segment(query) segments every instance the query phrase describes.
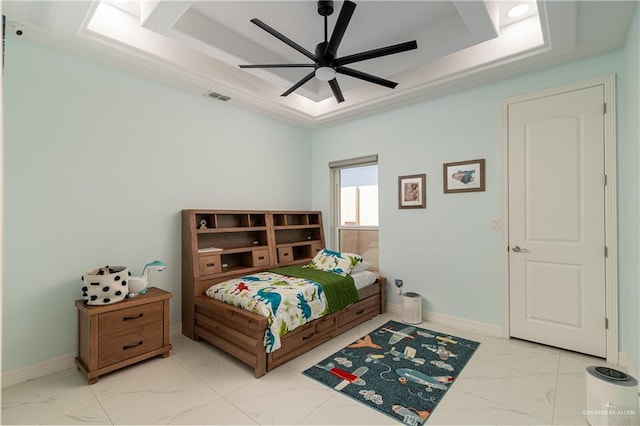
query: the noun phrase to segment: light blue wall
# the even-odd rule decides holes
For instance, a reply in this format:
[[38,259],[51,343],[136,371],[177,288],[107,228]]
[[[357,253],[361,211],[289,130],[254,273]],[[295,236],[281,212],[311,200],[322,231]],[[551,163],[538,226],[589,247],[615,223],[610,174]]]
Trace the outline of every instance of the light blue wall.
[[135,275],[148,260],[161,259],[169,264],[166,272],[152,274],[152,283],[174,293],[171,305],[171,324],[180,324],[180,270],[181,266],[180,209],[190,208],[307,209],[311,207],[310,132],[236,108],[230,104],[175,90],[157,83],[96,64],[18,38],[7,39],[4,81],[5,129],[4,149],[5,184],[3,261],[3,372],[76,352],[76,315],[72,300],[80,298],[81,273],[104,264],[129,266]]
[[[621,350],[629,353],[636,370],[640,371],[638,295],[640,291],[638,225],[640,206],[638,103],[638,11],[636,7],[632,34],[624,51],[618,51],[529,74],[359,120],[311,132],[235,108],[227,104],[183,92],[16,38],[7,40],[4,85],[5,117],[4,161],[5,207],[3,253],[3,371],[7,371],[76,352],[76,321],[72,301],[79,297],[80,275],[86,270],[105,263],[129,265],[136,274],[145,262],[157,258],[167,261],[169,269],[153,276],[155,284],[173,292],[171,323],[180,323],[180,244],[179,211],[184,208],[314,208],[329,213],[329,161],[377,153],[380,157],[380,246],[381,270],[388,278],[404,278],[407,291],[419,291],[427,298],[426,310],[498,326],[501,321],[500,232],[488,229],[491,218],[500,217],[500,104],[504,98],[611,73],[618,73],[618,141],[619,201],[619,263]],[[475,158],[487,159],[487,191],[482,193],[446,194],[442,192],[442,163]],[[427,210],[399,210],[397,206],[397,176],[427,172]],[[390,303],[400,303],[394,292],[389,292]]]
[[[380,223],[380,272],[392,280],[401,277],[404,281],[404,290],[420,292],[426,301],[424,308],[429,311],[500,327],[502,317],[501,250],[501,233],[490,229],[491,219],[501,217],[501,103],[503,99],[526,93],[608,74],[625,72],[623,51],[615,51],[564,65],[528,74],[344,124],[316,131],[313,136],[313,188],[314,208],[329,212],[329,173],[327,162],[377,153],[379,157]],[[442,163],[486,158],[486,192],[443,194]],[[427,173],[427,209],[401,210],[397,207],[397,176]],[[618,122],[625,127],[627,120],[623,108],[619,108]],[[401,304],[395,291],[389,291],[389,303]],[[618,144],[623,147],[630,144],[629,140],[619,139]],[[625,91],[624,80],[618,88],[619,93]],[[622,282],[621,286],[629,288],[630,282]],[[388,290],[396,289],[390,284]]]

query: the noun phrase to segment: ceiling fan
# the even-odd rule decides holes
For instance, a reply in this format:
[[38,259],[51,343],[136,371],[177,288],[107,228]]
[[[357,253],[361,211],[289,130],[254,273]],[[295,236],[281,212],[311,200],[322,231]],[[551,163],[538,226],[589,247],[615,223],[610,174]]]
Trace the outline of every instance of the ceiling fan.
[[337,73],[349,76],[393,89],[398,85],[394,82],[344,66],[352,63],[403,52],[418,48],[415,40],[341,57],[337,56],[338,49],[356,7],[355,3],[345,0],[342,6],[330,39],[328,41],[327,17],[333,13],[333,1],[317,1],[317,12],[324,17],[324,41],[319,43],[315,49],[315,54],[307,50],[255,17],[251,22],[312,60],[314,63],[300,64],[278,64],[240,65],[240,68],[295,68],[306,67],[315,68],[280,96],[288,96],[315,76],[319,80],[328,82],[335,98],[338,103],[343,102],[344,98],[336,77]]

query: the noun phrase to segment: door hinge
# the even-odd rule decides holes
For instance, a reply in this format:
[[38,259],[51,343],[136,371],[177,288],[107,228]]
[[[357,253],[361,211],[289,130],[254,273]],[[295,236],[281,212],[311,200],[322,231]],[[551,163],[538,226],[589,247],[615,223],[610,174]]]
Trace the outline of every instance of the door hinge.
[[608,257],[608,248],[606,245],[604,248],[604,257]]
[[604,186],[607,186],[608,184],[608,175],[605,174],[604,177]]
[[607,329],[608,331],[609,327],[609,322],[608,318],[605,318],[605,329]]
[[607,103],[603,103],[603,114],[606,114],[607,112]]

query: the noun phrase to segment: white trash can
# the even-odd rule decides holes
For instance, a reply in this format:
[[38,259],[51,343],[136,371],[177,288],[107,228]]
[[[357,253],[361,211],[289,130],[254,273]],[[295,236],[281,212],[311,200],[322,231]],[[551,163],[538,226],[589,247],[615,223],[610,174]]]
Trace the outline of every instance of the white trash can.
[[412,292],[408,292],[403,294],[403,322],[411,324],[418,324],[422,322],[422,299],[420,294]]
[[638,383],[636,379],[620,371],[608,367],[598,366],[588,366],[586,370],[586,401],[587,407],[586,414],[588,423],[593,426],[610,425],[622,426],[627,425],[640,425],[640,416],[638,404]]

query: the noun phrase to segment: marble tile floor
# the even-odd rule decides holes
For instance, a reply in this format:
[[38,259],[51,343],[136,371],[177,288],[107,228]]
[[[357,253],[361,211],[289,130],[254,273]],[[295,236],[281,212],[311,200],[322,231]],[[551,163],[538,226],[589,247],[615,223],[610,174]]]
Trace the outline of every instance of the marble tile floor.
[[[397,425],[401,423],[336,392],[301,374],[305,369],[391,319],[400,319],[389,313],[377,317],[297,358],[256,380],[251,369],[205,342],[194,342],[180,335],[172,337],[173,350],[168,358],[154,358],[101,377],[96,384],[89,386],[83,375],[73,368],[2,389],[2,424],[93,424],[134,425],[143,424],[296,425]],[[426,425],[585,425],[585,368],[589,365],[608,365],[604,360],[514,339],[502,339],[423,321],[422,327],[481,342],[480,347],[427,421]]]

